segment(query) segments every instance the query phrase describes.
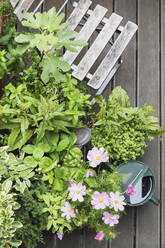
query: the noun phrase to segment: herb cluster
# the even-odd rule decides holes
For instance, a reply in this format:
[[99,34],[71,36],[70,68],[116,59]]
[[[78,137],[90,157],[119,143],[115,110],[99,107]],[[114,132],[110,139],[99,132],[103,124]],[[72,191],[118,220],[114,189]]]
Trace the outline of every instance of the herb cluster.
[[99,105],[100,103],[100,111],[93,119],[94,125],[92,129],[92,136],[91,140],[92,146],[103,147],[109,152],[112,163],[116,165],[130,160],[134,160],[138,157],[142,156],[147,145],[146,141],[154,139],[155,136],[159,136],[163,134],[164,130],[160,127],[158,123],[158,119],[155,115],[154,108],[147,103],[140,108],[136,107],[131,107],[128,94],[119,86],[114,89],[110,95],[107,103],[101,96],[98,100]]

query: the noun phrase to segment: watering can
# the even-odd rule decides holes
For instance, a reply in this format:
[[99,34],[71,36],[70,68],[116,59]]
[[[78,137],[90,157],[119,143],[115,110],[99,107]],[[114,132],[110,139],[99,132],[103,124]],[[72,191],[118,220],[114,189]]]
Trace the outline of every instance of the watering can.
[[[149,201],[149,200],[153,202],[153,203],[157,205],[161,202],[154,196],[155,188],[155,178],[153,173],[151,169],[145,164],[141,162],[137,161],[129,161],[129,162],[119,165],[118,170],[117,168],[118,173],[122,174],[122,190],[124,193],[125,199],[127,203],[127,205],[132,206],[137,206],[142,205]],[[133,186],[135,191],[133,194],[128,196],[126,193],[127,190],[129,185]]]

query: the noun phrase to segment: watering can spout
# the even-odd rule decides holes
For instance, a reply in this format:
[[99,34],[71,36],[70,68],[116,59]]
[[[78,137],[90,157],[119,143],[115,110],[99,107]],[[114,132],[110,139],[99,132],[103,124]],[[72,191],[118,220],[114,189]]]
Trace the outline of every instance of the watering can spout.
[[150,201],[156,205],[159,205],[160,204],[160,200],[154,196],[152,196],[150,200]]

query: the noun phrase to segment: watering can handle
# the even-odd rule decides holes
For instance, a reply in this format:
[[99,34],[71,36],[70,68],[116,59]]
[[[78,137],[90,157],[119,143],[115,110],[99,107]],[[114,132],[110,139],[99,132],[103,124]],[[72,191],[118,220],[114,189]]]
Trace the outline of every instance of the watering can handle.
[[160,201],[159,199],[154,196],[152,196],[150,200],[150,201],[156,205],[159,205]]

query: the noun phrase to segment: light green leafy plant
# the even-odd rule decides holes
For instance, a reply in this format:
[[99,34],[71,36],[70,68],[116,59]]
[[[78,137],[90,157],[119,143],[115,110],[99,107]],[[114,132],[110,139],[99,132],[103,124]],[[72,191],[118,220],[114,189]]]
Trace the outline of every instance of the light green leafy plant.
[[94,124],[92,131],[92,137],[91,141],[93,146],[104,147],[109,152],[111,160],[115,164],[119,164],[127,161],[136,159],[138,157],[142,156],[147,145],[146,140],[152,140],[156,136],[162,135],[165,131],[162,129],[158,123],[158,119],[155,115],[153,106],[146,104],[140,108],[136,107],[130,107],[130,103],[129,98],[126,92],[119,86],[114,89],[110,95],[107,103],[101,96],[98,100],[99,105],[100,103],[100,111],[97,116],[93,118]]
[[[21,147],[29,141],[31,137],[36,137],[36,143],[38,143],[43,139],[47,132],[54,132],[58,134],[60,130],[68,134],[70,133],[69,129],[78,127],[80,118],[86,114],[82,107],[89,106],[88,95],[84,96],[78,89],[73,90],[74,96],[75,101],[68,96],[63,96],[62,92],[57,94],[57,93],[50,97],[44,97],[41,95],[37,98],[29,91],[27,89],[26,83],[24,83],[15,88],[12,84],[8,84],[5,88],[5,94],[3,99],[1,100],[0,113],[2,119],[0,121],[0,130],[8,130],[9,135],[8,142],[9,148],[10,150],[21,149]],[[67,138],[66,134],[60,135],[60,139],[65,139],[65,144]],[[66,90],[70,88],[69,84],[64,90],[64,95]],[[72,80],[68,75],[68,82]],[[72,95],[72,88],[71,93]]]
[[55,78],[57,82],[65,81],[65,75],[61,72],[66,72],[70,70],[69,64],[61,59],[62,54],[60,49],[65,46],[65,49],[74,52],[78,51],[74,48],[77,46],[83,46],[88,44],[81,40],[73,40],[76,36],[77,32],[70,30],[66,31],[65,29],[69,24],[69,22],[65,22],[61,24],[62,20],[65,18],[63,13],[56,17],[56,10],[53,6],[48,12],[40,13],[36,13],[34,18],[33,13],[25,13],[24,17],[24,21],[22,22],[23,26],[29,27],[38,31],[31,33],[21,34],[15,39],[18,43],[23,44],[17,48],[23,52],[30,48],[37,48],[41,54],[42,59],[39,65],[42,69],[41,78],[45,84],[53,77]]

